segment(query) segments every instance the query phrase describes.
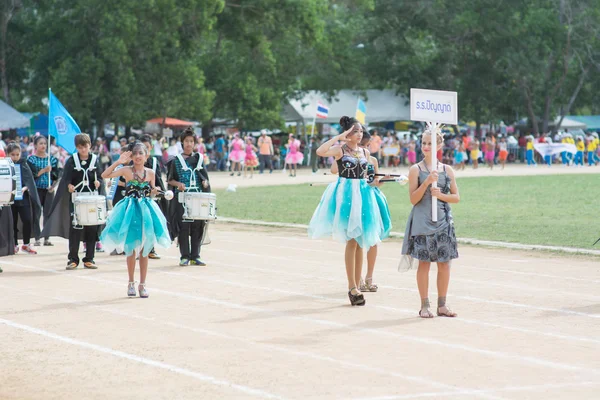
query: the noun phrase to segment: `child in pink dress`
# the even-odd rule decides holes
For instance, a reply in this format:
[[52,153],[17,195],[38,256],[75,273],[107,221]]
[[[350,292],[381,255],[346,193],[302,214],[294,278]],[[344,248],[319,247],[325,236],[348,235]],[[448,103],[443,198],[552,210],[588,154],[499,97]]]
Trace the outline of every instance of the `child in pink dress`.
[[244,164],[244,177],[246,177],[249,170],[250,172],[250,178],[254,177],[253,176],[254,169],[258,164],[258,159],[256,154],[257,148],[252,144],[252,140],[250,137],[246,139],[245,155]]
[[290,176],[296,177],[297,165],[302,163],[304,158],[303,154],[299,150],[301,144],[299,140],[295,139],[294,135],[290,134],[288,144],[286,147],[288,148],[288,152],[285,159],[285,163],[290,165]]
[[229,159],[232,164],[231,169],[231,176],[233,176],[237,170],[239,177],[241,174],[241,163],[245,161],[244,142],[240,138],[238,133],[236,133],[231,143],[231,148],[229,156]]

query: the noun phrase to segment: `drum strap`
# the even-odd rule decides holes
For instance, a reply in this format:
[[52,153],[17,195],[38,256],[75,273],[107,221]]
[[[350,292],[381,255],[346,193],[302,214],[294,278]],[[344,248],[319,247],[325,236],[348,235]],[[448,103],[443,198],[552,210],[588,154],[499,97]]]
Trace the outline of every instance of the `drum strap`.
[[153,172],[157,173],[157,165],[158,163],[156,158],[154,157],[152,157],[153,162],[152,166]]
[[93,190],[89,185],[88,171],[94,171],[96,181],[97,179],[97,175],[96,166],[97,156],[92,152],[89,166],[85,170],[81,165],[78,153],[77,152],[73,154],[73,158],[75,165],[75,170],[79,171],[83,171],[83,179],[80,183],[75,186],[76,189],[80,187],[86,186],[91,192]]
[[[196,174],[195,172],[203,169],[203,157],[199,157],[198,163],[197,165],[190,175],[190,188],[197,188],[196,181]],[[187,164],[183,158],[184,157],[180,153],[176,156],[180,163],[182,167],[183,171],[191,171],[191,169]],[[194,155],[194,153],[190,156],[190,157]]]

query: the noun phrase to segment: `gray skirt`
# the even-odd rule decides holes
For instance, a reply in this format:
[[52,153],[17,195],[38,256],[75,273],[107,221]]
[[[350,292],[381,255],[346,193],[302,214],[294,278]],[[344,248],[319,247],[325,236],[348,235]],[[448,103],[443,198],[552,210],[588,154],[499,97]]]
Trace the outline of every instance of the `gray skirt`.
[[447,230],[440,231],[430,235],[419,235],[408,238],[408,250],[407,254],[414,259],[429,262],[448,262],[459,257],[455,232],[453,224],[450,223]]

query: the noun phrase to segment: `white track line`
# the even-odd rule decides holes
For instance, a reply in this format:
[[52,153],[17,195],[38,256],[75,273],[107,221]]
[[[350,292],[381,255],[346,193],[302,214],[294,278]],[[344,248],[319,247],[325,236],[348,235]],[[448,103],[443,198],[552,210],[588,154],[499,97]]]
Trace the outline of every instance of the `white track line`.
[[[64,303],[80,305],[85,305],[98,310],[115,315],[155,323],[172,327],[180,330],[184,330],[218,338],[240,342],[249,345],[293,355],[332,363],[341,367],[351,369],[359,369],[365,371],[393,377],[403,379],[407,381],[455,391],[460,394],[472,393],[486,399],[498,399],[498,397],[485,394],[476,394],[477,389],[467,389],[441,383],[423,377],[403,374],[375,367],[371,367],[364,364],[354,363],[315,353],[290,349],[283,346],[275,345],[254,341],[246,338],[234,336],[202,328],[193,327],[177,323],[157,319],[152,317],[145,317],[137,314],[127,313],[120,310],[99,306],[83,301],[79,301],[37,294],[36,292],[13,288],[8,286],[0,285],[1,288],[14,291],[22,295],[31,296],[47,299],[52,299]],[[45,304],[38,301],[37,304]]]
[[430,397],[447,397],[461,395],[465,395],[486,394],[498,392],[512,392],[535,391],[545,391],[551,389],[560,389],[573,387],[592,386],[596,386],[600,385],[600,382],[594,382],[589,381],[585,382],[576,382],[560,384],[561,383],[553,384],[518,386],[511,386],[494,389],[486,389],[462,392],[439,392],[423,393],[407,395],[393,395],[367,398],[359,399],[362,400],[400,400],[421,398]]
[[216,386],[227,387],[246,394],[268,399],[283,399],[283,397],[271,394],[264,391],[237,384],[197,372],[158,361],[106,347],[59,335],[40,329],[14,322],[6,319],[0,318],[0,323],[9,327],[17,329],[65,343],[72,346],[82,347],[93,351],[110,355],[119,358],[172,372],[181,375],[193,378]]
[[[600,339],[596,339],[585,337],[567,335],[512,326],[467,319],[461,317],[454,320],[455,322],[503,329],[540,336],[545,336],[570,341],[577,341],[589,343],[600,344]],[[217,262],[211,262],[210,264],[222,267],[247,270],[255,270],[285,276],[295,276],[305,278],[309,280],[319,279],[339,283],[339,279],[313,276],[300,273],[287,273],[280,270],[274,270],[256,267],[252,267],[247,265],[241,266]],[[305,292],[292,292],[279,289],[260,287],[260,290],[267,291],[279,292],[312,298],[339,303],[343,299],[308,294]],[[369,306],[369,307],[416,316],[415,310],[376,305]],[[205,276],[199,277],[185,274],[185,276],[192,279],[209,280],[216,282],[227,283],[230,281],[221,280]],[[151,268],[154,273],[178,274],[180,273],[162,271]],[[168,255],[164,258],[170,258]]]
[[[445,341],[420,337],[416,337],[370,328],[363,328],[324,319],[311,318],[303,316],[291,315],[287,312],[229,302],[201,296],[173,292],[153,287],[152,291],[179,298],[217,305],[222,307],[259,313],[332,327],[339,328],[350,331],[368,333],[423,344],[434,345],[459,351],[463,351],[495,358],[515,361],[525,364],[530,364],[560,370],[575,371],[584,373],[589,372],[600,376],[600,370],[592,368],[550,361],[534,357],[478,348],[458,343],[452,343]],[[122,288],[122,282],[67,273],[45,268],[19,265],[21,264],[0,262],[0,264],[12,264],[24,268],[44,271],[66,276],[73,278],[105,283]]]
[[[454,295],[451,297],[459,299],[486,304],[497,304],[516,308],[550,312],[569,315],[600,319],[600,314],[595,314],[547,307],[533,306],[533,305],[502,301],[495,301],[469,296]],[[231,254],[237,254],[247,256],[256,257],[264,259],[284,260],[289,261],[289,258],[276,256],[263,255],[255,253],[245,252],[238,252],[230,250],[210,249],[214,251]],[[390,289],[414,292],[418,292],[418,290],[414,288],[404,288],[393,286],[388,286],[380,285],[380,287]],[[322,266],[324,262],[310,262]],[[307,263],[309,261],[302,261],[303,263]]]
[[[479,285],[484,285],[509,289],[518,290],[544,292],[548,292],[556,294],[577,297],[581,298],[583,296],[595,299],[596,300],[600,300],[600,296],[571,292],[563,291],[555,289],[533,287],[529,286],[512,285],[483,281],[452,277],[452,281],[460,282],[473,283]],[[253,246],[259,246],[273,248],[298,250],[303,252],[303,249],[298,247],[290,246],[273,245],[264,243],[249,243]],[[396,271],[391,272],[388,268],[384,269],[378,268],[378,274],[385,274],[386,276],[399,275]],[[336,251],[317,249],[311,248],[311,252],[317,252],[330,254],[334,254],[340,256],[340,251]],[[394,261],[397,265],[398,261],[398,258],[387,257],[379,255],[378,254],[377,261],[383,260]],[[220,242],[239,244],[239,242],[226,239],[216,239]],[[479,267],[466,266],[461,264],[456,267],[459,268],[473,268],[477,269]],[[514,262],[521,262],[528,263],[525,260],[510,260]]]

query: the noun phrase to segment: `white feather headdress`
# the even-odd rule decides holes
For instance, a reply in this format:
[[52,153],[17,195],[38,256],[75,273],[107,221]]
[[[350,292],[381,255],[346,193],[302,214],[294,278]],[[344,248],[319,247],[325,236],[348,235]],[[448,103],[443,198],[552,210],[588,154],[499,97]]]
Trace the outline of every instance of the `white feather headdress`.
[[442,132],[443,124],[434,122],[426,122],[426,127],[425,132],[428,132],[433,135],[438,135],[438,134],[443,136]]

